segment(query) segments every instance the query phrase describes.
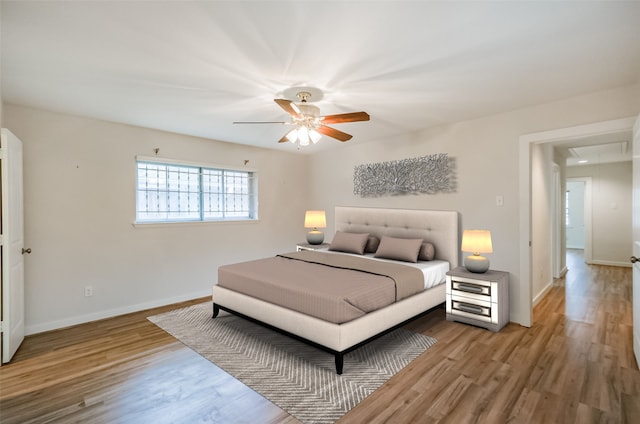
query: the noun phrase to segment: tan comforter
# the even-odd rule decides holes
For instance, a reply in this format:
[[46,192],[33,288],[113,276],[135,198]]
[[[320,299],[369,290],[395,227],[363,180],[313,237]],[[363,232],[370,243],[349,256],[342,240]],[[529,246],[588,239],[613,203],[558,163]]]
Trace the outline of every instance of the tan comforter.
[[302,251],[279,255],[275,257],[222,266],[218,270],[218,285],[254,297],[334,323],[344,323],[424,290],[423,272],[418,269],[400,264],[377,261],[353,256],[312,251]]

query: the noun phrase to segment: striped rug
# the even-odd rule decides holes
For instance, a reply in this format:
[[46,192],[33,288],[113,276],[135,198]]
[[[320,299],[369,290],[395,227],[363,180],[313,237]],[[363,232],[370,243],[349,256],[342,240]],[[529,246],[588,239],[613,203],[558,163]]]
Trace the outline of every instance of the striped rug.
[[222,311],[216,319],[212,319],[212,303],[207,302],[147,318],[152,322],[216,365],[304,423],[333,423],[436,342],[434,338],[402,329],[396,330],[344,356],[344,371],[342,375],[336,375],[333,355],[243,319],[228,314]]

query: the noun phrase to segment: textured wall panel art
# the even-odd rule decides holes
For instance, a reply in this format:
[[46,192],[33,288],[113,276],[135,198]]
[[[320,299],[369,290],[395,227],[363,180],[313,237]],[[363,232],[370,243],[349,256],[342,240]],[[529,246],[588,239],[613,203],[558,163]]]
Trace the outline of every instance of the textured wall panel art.
[[354,194],[364,197],[374,197],[386,195],[419,194],[433,194],[441,192],[449,193],[456,192],[455,159],[450,157],[445,153],[441,153],[422,157],[377,163],[360,165],[356,166],[354,170]]

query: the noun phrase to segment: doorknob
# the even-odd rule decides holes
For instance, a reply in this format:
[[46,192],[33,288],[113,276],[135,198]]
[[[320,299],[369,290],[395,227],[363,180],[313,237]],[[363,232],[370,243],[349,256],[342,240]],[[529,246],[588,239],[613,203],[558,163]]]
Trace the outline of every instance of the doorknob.
[[22,248],[22,252],[23,256],[26,252],[26,254],[30,254],[32,252],[31,248],[27,248],[27,249]]
[[630,258],[630,262],[633,263],[635,263],[640,260],[640,259],[639,259],[636,257],[635,256],[631,256]]

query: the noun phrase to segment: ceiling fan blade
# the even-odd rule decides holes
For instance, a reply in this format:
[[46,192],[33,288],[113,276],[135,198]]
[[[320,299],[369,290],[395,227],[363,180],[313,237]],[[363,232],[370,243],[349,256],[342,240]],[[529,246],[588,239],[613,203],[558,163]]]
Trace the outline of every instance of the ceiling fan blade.
[[352,122],[363,121],[370,121],[370,116],[365,112],[351,112],[353,113],[348,113],[332,115],[328,115],[321,118],[322,123],[331,124]]
[[290,122],[278,121],[234,121],[233,124],[290,124]]
[[304,118],[296,104],[291,101],[286,99],[274,99],[275,102],[284,110],[289,114],[294,117],[299,118]]
[[327,126],[323,125],[319,125],[316,129],[319,133],[336,139],[342,142],[346,142],[352,138],[352,135],[343,132]]

